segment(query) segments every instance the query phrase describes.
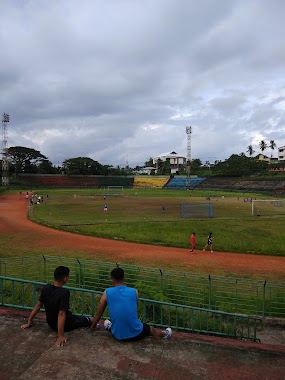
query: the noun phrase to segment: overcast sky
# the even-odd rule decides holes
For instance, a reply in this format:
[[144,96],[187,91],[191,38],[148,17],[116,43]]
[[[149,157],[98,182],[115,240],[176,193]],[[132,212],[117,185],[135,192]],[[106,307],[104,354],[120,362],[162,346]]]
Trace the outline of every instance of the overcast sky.
[[125,166],[127,158],[130,166],[144,163],[149,158],[171,150],[186,155],[186,125],[192,125],[192,157],[212,161],[226,158],[233,153],[245,152],[251,143],[258,154],[260,139],[275,140],[277,146],[285,145],[285,50],[284,46],[285,26],[285,0],[277,0],[66,0],[0,0],[0,112],[10,113],[9,134],[9,146],[21,145],[39,150],[55,164],[60,164],[65,158],[88,156],[100,162]]

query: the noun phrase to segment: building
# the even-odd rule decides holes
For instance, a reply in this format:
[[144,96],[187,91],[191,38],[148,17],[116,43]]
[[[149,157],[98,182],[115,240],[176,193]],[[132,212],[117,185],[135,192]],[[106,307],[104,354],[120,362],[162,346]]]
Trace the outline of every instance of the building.
[[157,169],[155,170],[159,170],[159,163],[162,162],[169,160],[170,166],[171,174],[175,174],[182,169],[186,167],[187,158],[181,155],[179,155],[174,151],[168,153],[164,153],[153,159],[153,163]]
[[144,174],[149,175],[153,173],[156,173],[157,171],[155,167],[144,167],[140,169],[137,173],[138,174]]
[[279,147],[278,150],[278,161],[281,162],[285,162],[285,146],[281,146],[283,147]]
[[271,161],[270,157],[267,156],[261,153],[259,154],[255,157],[256,159],[261,161],[265,161],[269,163],[271,162]]

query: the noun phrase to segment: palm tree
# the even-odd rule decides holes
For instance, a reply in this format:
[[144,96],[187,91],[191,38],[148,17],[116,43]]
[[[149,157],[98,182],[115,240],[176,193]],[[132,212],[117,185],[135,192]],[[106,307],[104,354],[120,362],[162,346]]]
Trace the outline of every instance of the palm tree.
[[267,143],[263,140],[261,140],[259,144],[259,147],[263,154],[264,150],[268,149],[267,148]]
[[247,150],[248,154],[249,152],[250,158],[255,152],[253,148],[252,145],[249,145]]
[[276,144],[274,140],[270,140],[269,146],[271,150],[271,159],[273,156],[273,152],[276,147]]

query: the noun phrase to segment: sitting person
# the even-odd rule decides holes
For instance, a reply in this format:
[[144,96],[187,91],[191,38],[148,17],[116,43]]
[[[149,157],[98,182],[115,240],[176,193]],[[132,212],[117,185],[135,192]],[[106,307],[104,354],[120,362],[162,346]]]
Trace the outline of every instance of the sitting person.
[[57,331],[58,335],[55,344],[57,346],[63,346],[67,340],[63,333],[82,327],[91,327],[93,320],[93,318],[82,316],[74,316],[69,309],[70,291],[62,287],[67,283],[69,274],[69,268],[64,266],[58,266],[54,272],[54,284],[48,284],[43,287],[37,304],[32,311],[28,319],[28,323],[21,326],[23,330],[33,325],[33,319],[43,306],[44,306],[46,314],[46,319],[48,324],[52,329]]
[[160,337],[170,337],[172,333],[171,327],[164,330],[158,329],[141,322],[138,317],[138,290],[125,286],[124,270],[120,268],[114,268],[111,273],[111,279],[113,287],[106,289],[101,298],[97,312],[92,323],[92,327],[96,327],[107,306],[109,311],[111,321],[105,320],[104,325],[106,329],[111,330],[112,335],[118,340],[123,341],[131,341],[138,340],[150,335]]

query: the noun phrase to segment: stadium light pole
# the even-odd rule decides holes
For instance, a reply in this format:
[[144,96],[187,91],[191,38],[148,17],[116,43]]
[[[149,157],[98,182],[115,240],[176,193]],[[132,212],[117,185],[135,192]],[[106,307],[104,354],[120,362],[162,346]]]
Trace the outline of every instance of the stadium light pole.
[[8,152],[8,131],[9,115],[8,113],[3,113],[2,118],[2,186],[9,186],[9,171]]
[[190,126],[186,126],[187,142],[187,155],[186,170],[187,176],[186,185],[186,189],[189,190],[190,190],[191,186],[191,182],[190,178],[191,172],[191,141],[192,127]]

